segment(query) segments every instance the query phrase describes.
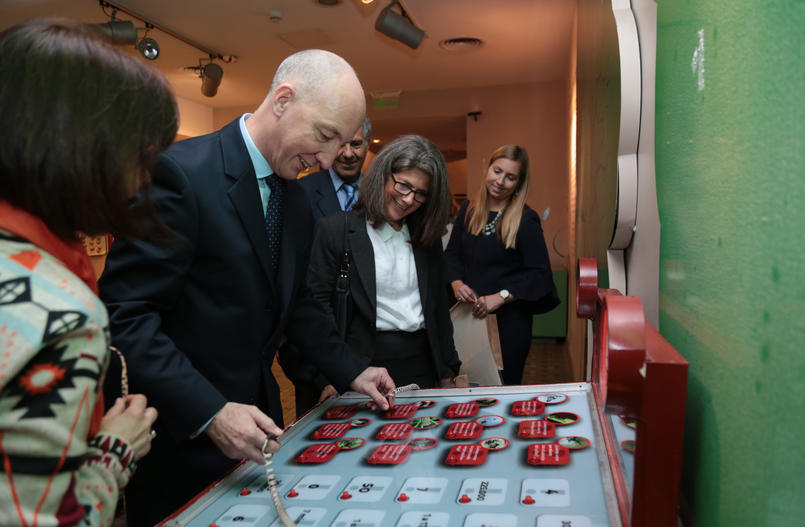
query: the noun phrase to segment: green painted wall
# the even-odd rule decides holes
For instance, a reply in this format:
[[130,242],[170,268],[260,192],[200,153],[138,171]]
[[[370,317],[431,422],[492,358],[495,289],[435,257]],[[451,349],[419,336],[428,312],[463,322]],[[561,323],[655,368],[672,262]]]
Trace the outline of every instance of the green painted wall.
[[658,202],[662,225],[660,300],[660,325],[663,335],[689,360],[690,368],[682,494],[685,525],[730,526],[805,526],[805,110],[805,2],[801,0],[658,0],[656,161]]

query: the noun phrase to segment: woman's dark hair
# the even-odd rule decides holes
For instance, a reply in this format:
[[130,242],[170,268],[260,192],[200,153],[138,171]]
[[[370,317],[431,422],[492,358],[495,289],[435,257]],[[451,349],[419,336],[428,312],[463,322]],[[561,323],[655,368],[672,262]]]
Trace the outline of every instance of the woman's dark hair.
[[[135,236],[143,233],[143,224],[129,206],[136,191],[150,181],[150,170],[159,154],[176,136],[178,117],[175,99],[163,76],[156,70],[115,49],[95,32],[76,22],[56,19],[35,19],[0,32],[0,126],[4,138],[0,143],[0,198],[42,219],[50,230],[62,238],[75,239],[77,230],[92,235],[110,233],[120,236]],[[146,194],[141,207],[154,221],[153,207]]]
[[386,221],[385,214],[386,184],[393,174],[417,168],[430,177],[427,201],[421,206],[405,218],[410,234],[412,244],[430,247],[437,243],[441,243],[441,237],[444,232],[450,208],[450,197],[448,177],[445,161],[440,151],[430,140],[418,135],[404,135],[387,144],[375,157],[360,184],[359,199],[356,208],[364,209],[368,218],[372,225],[377,225]]

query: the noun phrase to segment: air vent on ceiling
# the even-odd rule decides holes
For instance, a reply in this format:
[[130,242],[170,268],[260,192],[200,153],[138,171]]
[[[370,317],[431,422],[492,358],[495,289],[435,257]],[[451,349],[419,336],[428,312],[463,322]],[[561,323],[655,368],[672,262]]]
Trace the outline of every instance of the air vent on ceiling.
[[460,37],[456,38],[452,38],[443,40],[438,44],[444,49],[450,51],[466,51],[476,49],[482,46],[483,42],[481,39],[473,37]]

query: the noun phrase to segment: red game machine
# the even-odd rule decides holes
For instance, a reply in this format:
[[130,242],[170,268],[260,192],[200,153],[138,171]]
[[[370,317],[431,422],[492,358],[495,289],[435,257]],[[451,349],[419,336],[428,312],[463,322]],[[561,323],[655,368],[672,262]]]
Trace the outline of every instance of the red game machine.
[[[578,316],[593,320],[593,388],[613,475],[615,489],[624,526],[639,527],[676,527],[677,521],[684,425],[688,363],[659,333],[645,318],[641,302],[638,298],[621,295],[618,290],[598,288],[596,259],[580,258],[578,264],[576,309]],[[636,425],[633,466],[628,466],[629,459],[624,462],[622,445],[618,444],[614,425],[615,417],[635,420],[631,424]]]
[[159,525],[167,527],[278,527],[297,525],[325,527],[355,525],[382,527],[676,527],[681,463],[687,369],[687,364],[645,319],[640,300],[598,287],[595,260],[581,259],[578,270],[577,314],[593,320],[593,381],[529,386],[494,386],[402,391],[389,411],[373,411],[364,395],[349,392],[327,400],[286,429],[280,440],[283,447],[263,466],[245,461]]

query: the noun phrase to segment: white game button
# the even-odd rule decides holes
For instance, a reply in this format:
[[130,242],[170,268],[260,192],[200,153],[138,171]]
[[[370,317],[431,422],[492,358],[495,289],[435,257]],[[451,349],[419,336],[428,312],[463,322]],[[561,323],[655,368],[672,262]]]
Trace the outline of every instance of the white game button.
[[347,487],[343,489],[338,499],[342,501],[357,502],[376,502],[380,500],[393,480],[391,477],[375,476],[357,476],[351,480]]
[[421,504],[432,504],[440,502],[445,489],[448,483],[448,478],[411,477],[407,478],[396,497],[396,501],[400,503]]
[[243,527],[265,525],[264,517],[273,512],[273,504],[264,505],[252,504],[239,504],[231,507],[221,516],[215,520],[215,524],[219,527]]
[[[319,524],[319,523],[326,513],[328,509],[322,508],[288,507],[286,511],[288,515],[298,527],[314,527]],[[271,524],[271,527],[283,527],[282,521],[278,518]]]
[[465,527],[517,527],[517,518],[515,515],[505,514],[473,513],[468,515],[463,525]]
[[537,527],[591,527],[592,525],[591,520],[587,516],[569,515],[542,515],[538,517],[537,523]]
[[351,527],[355,526],[366,527],[381,527],[385,512],[381,510],[353,509],[346,509],[339,513],[335,520],[331,525],[333,527]]
[[508,481],[507,479],[499,478],[471,478],[463,481],[462,486],[457,497],[457,502],[466,505],[485,505],[490,506],[501,505],[504,503]]
[[323,499],[331,492],[335,485],[341,478],[336,475],[309,475],[300,480],[289,492],[286,496],[290,499],[305,500],[319,500]]
[[570,505],[570,499],[569,484],[568,480],[560,479],[527,479],[522,481],[520,500],[521,504],[542,507],[565,507]]
[[444,512],[422,511],[408,511],[403,513],[395,527],[448,527],[449,523],[449,514]]

